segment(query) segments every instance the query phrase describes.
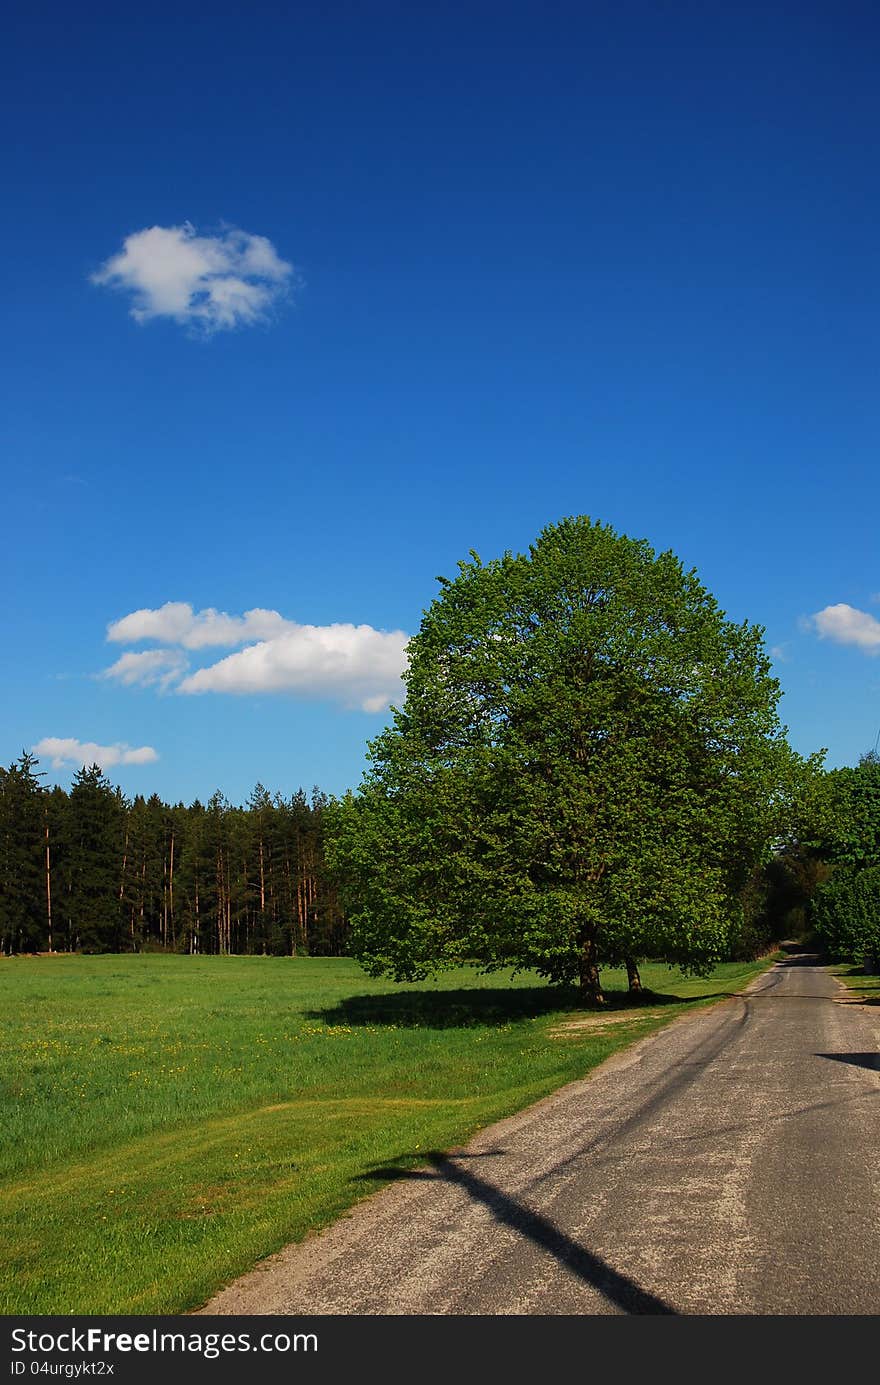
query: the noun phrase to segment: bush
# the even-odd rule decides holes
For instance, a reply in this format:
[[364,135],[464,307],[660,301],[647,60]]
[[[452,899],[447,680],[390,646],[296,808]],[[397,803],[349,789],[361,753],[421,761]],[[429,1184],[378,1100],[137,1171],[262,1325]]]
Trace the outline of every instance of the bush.
[[861,867],[840,864],[826,883],[819,887],[812,901],[811,920],[816,932],[832,956],[840,960],[862,961],[866,970],[874,970],[880,957],[880,866]]

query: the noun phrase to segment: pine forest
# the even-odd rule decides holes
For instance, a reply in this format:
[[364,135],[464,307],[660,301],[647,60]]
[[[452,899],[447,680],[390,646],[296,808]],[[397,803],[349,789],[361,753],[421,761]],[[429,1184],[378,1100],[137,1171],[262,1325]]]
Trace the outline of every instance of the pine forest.
[[75,774],[70,790],[43,787],[36,757],[25,752],[9,769],[0,768],[0,951],[5,954],[42,951],[125,952],[164,950],[195,954],[340,955],[345,952],[346,922],[323,863],[323,818],[328,799],[316,787],[308,797],[302,789],[286,798],[257,784],[244,807],[234,807],[218,791],[205,803],[167,805],[157,796],[127,798],[95,764]]

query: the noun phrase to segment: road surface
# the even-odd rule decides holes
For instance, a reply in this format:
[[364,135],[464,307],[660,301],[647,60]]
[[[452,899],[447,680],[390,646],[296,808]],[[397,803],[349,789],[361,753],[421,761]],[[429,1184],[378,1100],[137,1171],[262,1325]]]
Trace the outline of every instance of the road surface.
[[880,1306],[880,1008],[861,1004],[809,956],[793,956],[760,977],[744,994],[679,1021],[529,1109],[482,1132],[470,1145],[396,1180],[327,1230],[283,1251],[228,1287],[200,1311],[211,1314],[877,1314]]

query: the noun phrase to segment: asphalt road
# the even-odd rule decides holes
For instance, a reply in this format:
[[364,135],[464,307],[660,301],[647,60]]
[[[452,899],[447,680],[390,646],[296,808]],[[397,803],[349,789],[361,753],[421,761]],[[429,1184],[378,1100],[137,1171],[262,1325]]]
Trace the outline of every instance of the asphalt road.
[[675,1024],[529,1109],[482,1132],[469,1146],[402,1177],[321,1234],[286,1249],[216,1296],[201,1312],[213,1314],[877,1314],[880,1308],[880,1008],[852,1003],[843,987],[809,957],[793,957],[762,976],[747,992]]

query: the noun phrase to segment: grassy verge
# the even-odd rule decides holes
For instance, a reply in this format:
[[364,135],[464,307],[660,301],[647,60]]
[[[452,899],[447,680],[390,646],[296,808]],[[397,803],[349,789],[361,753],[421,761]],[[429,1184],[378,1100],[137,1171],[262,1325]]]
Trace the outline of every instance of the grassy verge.
[[614,1052],[687,1011],[743,988],[768,962],[722,965],[707,979],[693,980],[658,965],[642,968],[650,1003],[628,1009],[623,975],[603,973],[611,1004],[601,1015],[577,1011],[575,995],[543,985],[534,975],[483,977],[467,968],[413,987],[371,981],[350,961],[324,958],[61,957],[5,960],[0,965],[0,1243],[0,1311],[7,1313],[175,1313],[196,1305],[259,1258],[319,1227],[380,1185],[368,1175],[379,1167],[411,1163],[425,1150],[447,1148],[595,1067]]
[[855,997],[869,1004],[880,1004],[880,976],[867,974],[857,965],[848,962],[833,965],[828,969],[835,975],[853,992]]

